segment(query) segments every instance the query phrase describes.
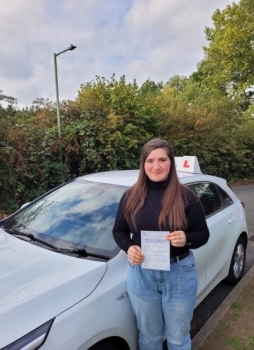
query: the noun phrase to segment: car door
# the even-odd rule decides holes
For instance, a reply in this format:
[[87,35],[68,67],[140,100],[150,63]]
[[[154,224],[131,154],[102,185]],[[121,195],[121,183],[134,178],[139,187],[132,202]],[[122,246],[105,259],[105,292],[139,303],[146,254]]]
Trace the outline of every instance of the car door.
[[229,196],[227,202],[223,195],[224,191],[220,189],[217,185],[211,182],[202,182],[194,184],[194,190],[199,197],[203,205],[206,214],[206,218],[210,233],[210,237],[207,246],[208,251],[206,271],[206,289],[210,289],[210,287],[215,286],[221,279],[225,277],[225,269],[230,258],[231,260],[232,252],[232,245],[229,241],[231,238],[234,239],[234,234],[232,238],[230,234],[233,229],[235,224],[234,215],[234,203]]
[[[198,279],[197,304],[199,301],[202,297],[206,289],[206,273],[208,258],[208,243],[203,246],[197,249],[193,249],[193,253],[195,257],[197,269]],[[196,184],[187,184],[188,187],[195,193],[199,196],[198,192],[199,194],[198,188],[199,190],[198,184],[194,183]]]

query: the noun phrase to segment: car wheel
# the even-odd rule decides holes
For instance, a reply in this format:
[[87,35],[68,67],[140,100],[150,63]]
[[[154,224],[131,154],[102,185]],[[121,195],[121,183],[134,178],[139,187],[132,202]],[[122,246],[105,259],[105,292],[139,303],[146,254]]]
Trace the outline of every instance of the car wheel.
[[111,343],[108,341],[102,341],[97,344],[96,344],[90,348],[88,349],[91,350],[120,350],[116,345]]
[[239,237],[235,246],[231,261],[229,272],[227,279],[228,282],[233,285],[237,284],[242,277],[243,275],[245,265],[246,255],[246,244],[243,238]]

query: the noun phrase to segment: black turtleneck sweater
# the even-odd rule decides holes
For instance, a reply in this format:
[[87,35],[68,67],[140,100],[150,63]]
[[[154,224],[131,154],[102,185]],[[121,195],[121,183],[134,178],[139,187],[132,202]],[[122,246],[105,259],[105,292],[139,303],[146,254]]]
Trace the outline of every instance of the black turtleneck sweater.
[[[136,219],[136,229],[131,221],[127,222],[123,214],[123,205],[128,191],[124,193],[120,201],[113,229],[113,235],[115,240],[119,247],[127,253],[130,246],[135,245],[141,246],[141,230],[154,231],[159,231],[158,220],[162,205],[161,203],[168,181],[158,182],[153,182],[148,179],[147,184],[147,193],[144,205],[137,214]],[[208,242],[209,236],[209,231],[206,222],[203,208],[197,196],[189,189],[185,187],[182,187],[182,193],[185,206],[185,211],[188,222],[188,228],[184,231],[186,235],[186,245],[183,247],[174,247],[170,244],[170,255],[173,257],[180,255],[186,252],[190,249],[195,249],[200,247]],[[170,232],[170,227],[167,223],[161,230]],[[133,234],[132,238],[129,234]]]

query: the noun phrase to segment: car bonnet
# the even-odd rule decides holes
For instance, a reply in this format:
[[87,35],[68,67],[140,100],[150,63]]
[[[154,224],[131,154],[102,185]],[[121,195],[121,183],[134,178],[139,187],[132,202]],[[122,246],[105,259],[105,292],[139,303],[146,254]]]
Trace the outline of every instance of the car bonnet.
[[85,259],[81,259],[57,253],[34,245],[12,236],[1,229],[0,230],[0,332],[0,348],[5,346],[26,334],[64,311],[88,296],[96,287],[99,284],[105,273],[107,268],[107,263]]

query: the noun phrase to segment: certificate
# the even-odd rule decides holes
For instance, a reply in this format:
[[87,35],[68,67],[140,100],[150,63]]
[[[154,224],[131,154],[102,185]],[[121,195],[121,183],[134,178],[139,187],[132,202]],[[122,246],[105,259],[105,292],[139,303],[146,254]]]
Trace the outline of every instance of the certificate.
[[144,256],[144,261],[141,265],[142,268],[150,269],[163,270],[170,271],[170,242],[165,240],[165,238],[169,231],[141,231],[141,249]]

